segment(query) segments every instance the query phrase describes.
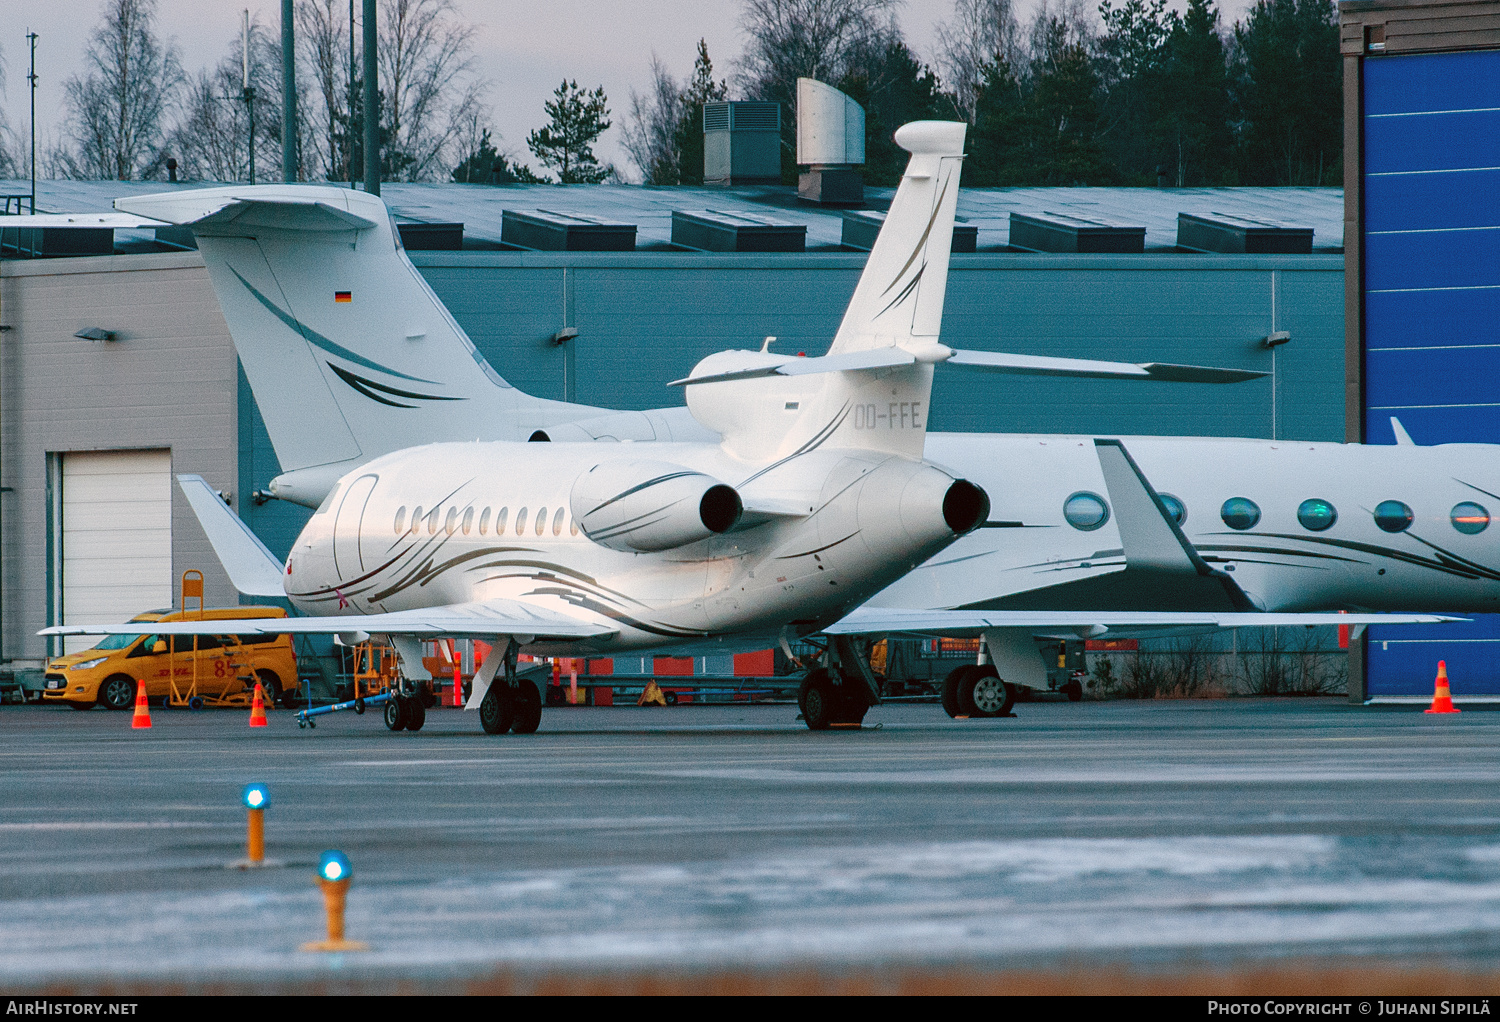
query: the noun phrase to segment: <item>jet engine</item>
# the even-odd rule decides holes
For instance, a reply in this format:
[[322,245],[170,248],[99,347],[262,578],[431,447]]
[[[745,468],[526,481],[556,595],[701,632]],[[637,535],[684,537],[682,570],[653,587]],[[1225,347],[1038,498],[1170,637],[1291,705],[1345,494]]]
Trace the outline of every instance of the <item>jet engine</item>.
[[744,508],[736,489],[697,471],[661,461],[631,460],[596,464],[577,478],[570,495],[570,508],[582,531],[593,541],[612,549],[646,552],[670,549],[730,531],[738,522]]

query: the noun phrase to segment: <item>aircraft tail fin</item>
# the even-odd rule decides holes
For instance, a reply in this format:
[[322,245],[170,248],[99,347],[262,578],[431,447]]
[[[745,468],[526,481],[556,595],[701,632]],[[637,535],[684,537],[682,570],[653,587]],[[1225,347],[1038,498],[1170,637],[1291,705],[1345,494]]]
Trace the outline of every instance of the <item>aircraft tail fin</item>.
[[249,596],[280,597],[285,596],[281,563],[249,528],[223,501],[202,476],[194,474],[182,474],[177,477],[180,486],[232,583],[239,592]]
[[936,343],[940,332],[966,128],[963,122],[919,121],[904,125],[895,132],[895,141],[912,155],[829,353],[837,354],[891,346],[919,347]]
[[337,187],[285,185],[224,187],[121,198],[115,204],[122,211],[191,227],[283,470],[364,460],[421,441],[491,438],[518,439],[549,423],[598,414],[596,410],[531,397],[513,389],[482,357],[406,256],[393,220],[380,197]]

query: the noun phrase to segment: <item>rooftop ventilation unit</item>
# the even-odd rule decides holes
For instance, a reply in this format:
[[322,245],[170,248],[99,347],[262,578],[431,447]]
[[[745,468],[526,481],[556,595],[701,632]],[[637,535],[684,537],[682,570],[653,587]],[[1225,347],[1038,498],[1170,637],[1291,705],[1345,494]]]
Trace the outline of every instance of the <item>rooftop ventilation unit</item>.
[[637,226],[583,215],[537,209],[524,212],[512,210],[503,210],[501,239],[503,243],[521,248],[546,251],[633,251],[635,246]]
[[[886,215],[883,211],[851,211],[844,214],[842,227],[841,244],[845,247],[871,252]],[[977,249],[977,227],[960,222],[954,225],[951,247],[952,253],[975,253]]]
[[781,179],[780,148],[780,104],[773,102],[749,101],[707,102],[703,108],[704,146],[704,180],[706,185],[729,186],[760,184],[779,184]]
[[461,250],[463,246],[464,224],[451,222],[403,222],[397,221],[397,228],[403,247],[410,251],[420,251]]
[[1313,229],[1215,212],[1204,216],[1179,213],[1177,243],[1179,247],[1205,252],[1235,254],[1308,254],[1312,252]]
[[797,82],[797,163],[808,168],[799,175],[799,198],[821,204],[856,205],[863,201],[863,180],[858,168],[865,163],[865,112],[850,96],[822,82],[809,78],[799,78]]
[[1048,211],[1037,217],[1010,212],[1010,247],[1040,252],[1059,253],[1143,253],[1144,247],[1145,227],[1084,218]]
[[807,225],[793,223],[758,214],[725,212],[710,210],[672,211],[672,243],[681,247],[708,252],[804,252]]

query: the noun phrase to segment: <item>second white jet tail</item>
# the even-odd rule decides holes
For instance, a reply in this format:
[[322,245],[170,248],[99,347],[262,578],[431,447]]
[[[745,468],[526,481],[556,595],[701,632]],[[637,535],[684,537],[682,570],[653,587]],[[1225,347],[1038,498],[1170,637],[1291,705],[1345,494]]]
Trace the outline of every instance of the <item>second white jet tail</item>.
[[[213,188],[117,199],[116,206],[123,211],[192,228],[241,360],[284,471],[354,464],[415,443],[464,439],[527,439],[536,428],[598,416],[602,410],[532,397],[513,388],[487,363],[407,258],[394,223],[380,197],[339,187],[287,185]],[[336,479],[342,469],[314,474]]]

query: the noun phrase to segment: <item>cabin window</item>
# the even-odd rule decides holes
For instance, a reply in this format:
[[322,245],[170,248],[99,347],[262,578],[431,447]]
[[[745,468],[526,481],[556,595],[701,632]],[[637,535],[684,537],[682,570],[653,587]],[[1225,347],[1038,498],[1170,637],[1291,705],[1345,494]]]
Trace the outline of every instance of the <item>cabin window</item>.
[[543,535],[546,526],[548,510],[544,505],[538,512],[535,523],[535,534],[539,536]]
[[576,518],[575,518],[570,521],[570,535],[574,537],[579,536],[579,527]]
[[449,509],[445,519],[444,528],[447,535],[452,536],[456,530],[458,518],[458,509],[455,507]]
[[461,530],[464,535],[469,535],[473,525],[475,514],[475,510],[472,506],[465,510],[461,525]]
[[411,530],[414,534],[419,530],[421,521],[423,517],[423,507],[417,506],[413,512],[411,523]]
[[496,515],[495,520],[495,534],[498,536],[504,534],[506,527],[508,515],[508,507],[502,507]]
[[517,512],[515,531],[518,536],[524,534],[527,520],[528,512],[527,508],[523,507]]
[[426,517],[426,521],[427,531],[429,535],[436,535],[438,520],[441,508],[435,508],[430,511]]
[[395,517],[393,530],[396,535],[400,535],[403,531],[405,525],[407,508],[404,505],[398,508]]
[[1064,506],[1064,516],[1068,524],[1081,531],[1093,531],[1103,526],[1109,520],[1109,508],[1103,498],[1094,493],[1083,491],[1074,494],[1067,499]]
[[563,508],[559,507],[555,513],[552,525],[552,532],[554,536],[560,536],[565,515]]
[[1221,517],[1225,524],[1233,529],[1241,531],[1251,529],[1259,522],[1261,515],[1260,509],[1254,501],[1243,497],[1232,497],[1225,501],[1221,509]]
[[1375,523],[1381,530],[1390,533],[1398,533],[1406,530],[1414,522],[1414,515],[1410,507],[1403,502],[1395,500],[1387,500],[1379,503],[1373,511]]
[[1159,495],[1168,513],[1179,527],[1184,524],[1187,516],[1186,508],[1182,501],[1174,495],[1163,493]]
[[485,536],[491,515],[491,508],[487,506],[483,510],[480,515],[478,526],[479,534]]
[[1466,501],[1455,505],[1451,512],[1451,521],[1454,528],[1461,533],[1469,535],[1478,534],[1486,529],[1490,521],[1489,514],[1484,507],[1476,503]]
[[1329,501],[1319,498],[1304,500],[1299,506],[1297,512],[1297,519],[1302,526],[1311,531],[1325,531],[1337,521],[1337,511]]

